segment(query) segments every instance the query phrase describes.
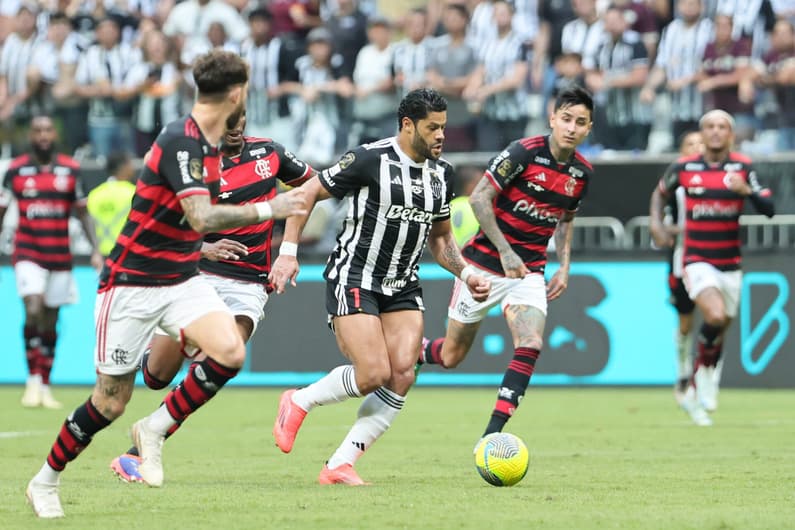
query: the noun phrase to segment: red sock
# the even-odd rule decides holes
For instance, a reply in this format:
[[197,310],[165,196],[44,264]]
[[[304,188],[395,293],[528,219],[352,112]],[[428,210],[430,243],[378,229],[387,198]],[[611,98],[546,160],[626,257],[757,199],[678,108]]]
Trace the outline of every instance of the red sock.
[[194,363],[190,366],[187,376],[179,385],[166,395],[164,402],[170,415],[179,423],[212,398],[230,379],[236,375],[239,369],[225,367],[208,357],[202,361]]
[[109,425],[111,421],[100,414],[89,398],[85,403],[73,411],[65,421],[47,458],[47,462],[55,471],[62,471],[68,463],[76,458],[91,441],[94,434]]

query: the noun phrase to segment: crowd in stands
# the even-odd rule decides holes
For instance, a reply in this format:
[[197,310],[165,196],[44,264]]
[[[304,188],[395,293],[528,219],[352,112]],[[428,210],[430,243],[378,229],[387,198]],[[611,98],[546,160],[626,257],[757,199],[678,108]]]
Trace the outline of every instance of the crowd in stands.
[[0,0],[0,156],[7,157],[26,147],[26,127],[32,114],[46,113],[58,119],[63,150],[102,159],[119,150],[143,156],[162,126],[188,109],[194,93],[189,69],[196,55],[214,47],[234,50],[246,58],[251,68],[247,113],[249,135],[273,137],[316,166],[331,163],[346,147],[395,133],[395,104],[405,92],[419,86],[432,86],[449,99],[446,151],[496,151],[517,137],[546,131],[546,115],[556,93],[575,82],[592,90],[598,106],[590,145],[612,150],[651,151],[670,148],[681,133],[695,128],[704,111],[719,107],[733,113],[738,123],[738,140],[757,150],[795,150],[795,0],[424,0],[420,1],[358,0],[42,0],[35,2]]

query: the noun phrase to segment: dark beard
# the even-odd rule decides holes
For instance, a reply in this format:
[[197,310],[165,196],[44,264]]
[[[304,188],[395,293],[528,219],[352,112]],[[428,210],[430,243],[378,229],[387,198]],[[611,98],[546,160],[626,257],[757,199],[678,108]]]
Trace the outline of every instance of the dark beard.
[[51,162],[54,151],[54,145],[51,144],[49,148],[45,149],[40,148],[37,144],[32,144],[32,149],[35,156],[41,163],[46,164]]
[[412,147],[416,153],[426,159],[435,160],[437,158],[433,155],[429,145],[428,145],[420,135],[415,133],[415,135],[412,141]]

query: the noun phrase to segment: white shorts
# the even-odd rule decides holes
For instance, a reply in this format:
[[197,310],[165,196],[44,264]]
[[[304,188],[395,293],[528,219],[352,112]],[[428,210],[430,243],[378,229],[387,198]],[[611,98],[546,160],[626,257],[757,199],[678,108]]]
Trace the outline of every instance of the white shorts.
[[720,271],[711,264],[702,262],[685,265],[683,279],[689,297],[693,300],[706,288],[715,287],[721,292],[724,302],[726,315],[732,318],[736,316],[739,308],[740,296],[742,284],[742,270]]
[[77,287],[71,270],[55,271],[50,271],[31,261],[19,261],[14,266],[17,290],[21,298],[33,295],[44,295],[44,305],[53,309],[64,305],[77,303],[78,299]]
[[230,312],[211,285],[201,276],[195,276],[178,285],[150,287],[128,286],[117,286],[98,294],[95,307],[95,317],[97,336],[95,351],[95,364],[98,372],[109,375],[123,375],[137,370],[142,356],[158,325],[170,336],[184,345],[183,329],[191,323],[212,312]]
[[488,299],[483,302],[478,302],[474,300],[468,288],[460,279],[456,278],[448,312],[448,318],[464,323],[471,323],[480,322],[486,315],[491,307],[499,303],[503,312],[509,305],[524,305],[536,308],[546,315],[547,311],[547,303],[546,286],[544,276],[539,273],[531,273],[522,278],[506,278],[478,268],[476,273],[491,281],[491,290]]
[[[235,317],[242,316],[247,317],[253,322],[252,337],[259,323],[264,317],[264,308],[268,300],[268,295],[263,284],[238,280],[207,273],[199,274],[211,285]],[[195,357],[200,350],[194,347],[183,345],[182,354],[189,358]],[[158,335],[169,335],[164,330],[158,327],[154,333]]]

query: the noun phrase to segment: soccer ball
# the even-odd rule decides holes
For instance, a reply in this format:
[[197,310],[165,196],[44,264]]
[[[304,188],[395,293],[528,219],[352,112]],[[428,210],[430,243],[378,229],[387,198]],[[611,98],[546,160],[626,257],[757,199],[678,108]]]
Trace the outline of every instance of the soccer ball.
[[482,478],[491,485],[498,486],[512,486],[519,482],[525,475],[528,469],[529,461],[529,452],[524,442],[514,434],[497,432],[490,434],[481,439],[475,449],[475,465]]

